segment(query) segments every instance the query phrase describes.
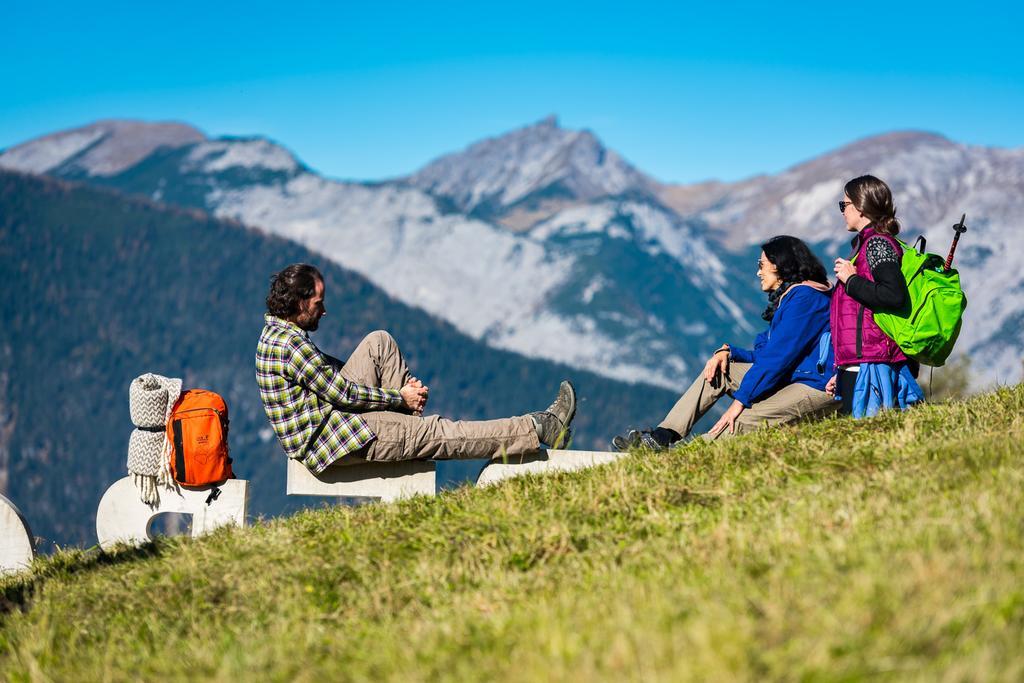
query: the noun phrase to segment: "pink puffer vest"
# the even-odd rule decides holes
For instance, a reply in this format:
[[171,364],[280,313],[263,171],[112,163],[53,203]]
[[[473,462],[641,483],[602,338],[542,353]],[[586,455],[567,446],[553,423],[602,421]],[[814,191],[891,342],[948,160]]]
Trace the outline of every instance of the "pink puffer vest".
[[[891,363],[904,362],[907,358],[892,339],[885,334],[874,321],[873,312],[848,295],[843,284],[839,283],[833,292],[830,311],[830,324],[835,355],[836,367],[878,362]],[[856,274],[873,282],[864,247],[868,239],[877,234],[873,226],[868,226],[855,238]],[[890,241],[902,258],[903,249],[894,238],[886,235],[878,235]]]

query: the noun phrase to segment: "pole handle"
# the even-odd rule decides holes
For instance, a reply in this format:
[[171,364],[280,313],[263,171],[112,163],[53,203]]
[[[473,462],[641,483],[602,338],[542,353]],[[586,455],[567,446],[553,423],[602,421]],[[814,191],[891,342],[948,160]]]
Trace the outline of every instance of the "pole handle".
[[959,223],[952,226],[955,233],[947,258],[944,264],[944,270],[950,270],[958,242],[961,234],[967,231],[965,224],[966,214],[964,213]]

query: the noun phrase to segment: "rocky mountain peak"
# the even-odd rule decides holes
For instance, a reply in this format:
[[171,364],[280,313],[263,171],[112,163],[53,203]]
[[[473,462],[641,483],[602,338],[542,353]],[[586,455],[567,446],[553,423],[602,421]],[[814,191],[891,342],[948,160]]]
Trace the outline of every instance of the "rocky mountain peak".
[[791,168],[787,173],[805,170],[816,172],[824,168],[846,168],[853,172],[862,167],[866,173],[894,158],[906,156],[955,151],[964,147],[943,136],[933,133],[918,131],[897,131],[860,139],[806,162],[801,163]]
[[556,114],[551,114],[546,117],[535,124],[536,127],[542,127],[559,128],[559,123],[558,118]]
[[920,130],[898,130],[860,138],[838,148],[835,153],[841,152],[848,149],[862,147],[875,147],[894,148],[898,149],[915,147],[921,145],[936,145],[943,146],[956,144],[943,135],[938,133]]
[[108,119],[38,138],[9,149],[0,154],[0,167],[31,173],[50,173],[60,169],[64,175],[112,176],[136,164],[160,147],[179,147],[205,140],[206,136],[193,126],[174,122],[147,122],[134,120]]
[[765,225],[783,226],[793,234],[815,240],[844,241],[845,237],[835,203],[842,198],[844,183],[850,179],[865,174],[875,175],[888,183],[896,196],[901,218],[910,218],[913,223],[928,224],[945,219],[960,203],[959,195],[969,187],[1008,178],[998,162],[1001,151],[961,144],[935,133],[911,130],[892,132],[860,139],[811,159],[800,162],[778,174],[761,176],[730,184],[715,184],[702,187],[671,186],[662,188],[662,200],[683,216],[700,218],[731,247],[757,243],[764,233]]
[[606,148],[591,131],[562,128],[553,114],[534,124],[474,144],[462,151],[441,157],[406,179],[409,183],[432,194],[450,199],[461,211],[483,211],[499,214],[513,206],[535,199],[552,198],[584,200],[630,192],[650,193],[654,183],[614,152]]

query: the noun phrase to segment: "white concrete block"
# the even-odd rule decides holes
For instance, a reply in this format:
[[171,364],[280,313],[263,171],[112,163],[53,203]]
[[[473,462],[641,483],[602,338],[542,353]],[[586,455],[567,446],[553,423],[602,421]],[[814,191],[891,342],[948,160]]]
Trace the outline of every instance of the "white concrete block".
[[[387,502],[418,495],[434,495],[436,490],[435,462],[426,460],[385,463],[362,463],[351,465],[337,465],[330,467],[318,476],[312,473],[298,460],[289,460],[287,470],[287,495],[298,495],[375,498]],[[563,450],[548,450],[529,456],[510,458],[505,461],[497,459],[483,469],[476,485],[488,485],[522,474],[577,470],[615,461],[626,454],[607,452]]]
[[513,477],[531,474],[574,471],[613,462],[627,455],[627,453],[566,450],[546,450],[532,456],[509,458],[505,461],[496,460],[483,469],[476,486],[488,486]]
[[6,574],[21,571],[30,565],[35,555],[34,540],[29,526],[25,518],[14,504],[4,496],[0,494],[0,574]]
[[248,503],[248,481],[235,479],[229,480],[220,485],[220,495],[207,505],[207,500],[214,486],[192,489],[180,488],[177,492],[160,489],[160,505],[152,508],[141,501],[137,490],[130,478],[126,477],[112,484],[102,497],[97,510],[97,536],[101,547],[106,549],[119,542],[140,544],[151,540],[149,528],[153,518],[162,513],[179,513],[192,515],[192,537],[198,537],[219,527],[232,524],[244,528]]
[[416,495],[435,495],[435,467],[433,461],[405,461],[390,463],[365,463],[331,466],[319,475],[315,475],[298,460],[288,459],[286,494],[299,495],[378,498],[386,503]]

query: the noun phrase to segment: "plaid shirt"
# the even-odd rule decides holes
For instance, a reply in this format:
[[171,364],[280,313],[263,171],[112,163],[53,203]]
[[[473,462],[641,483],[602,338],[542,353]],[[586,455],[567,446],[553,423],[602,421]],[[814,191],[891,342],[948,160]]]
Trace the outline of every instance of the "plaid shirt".
[[291,322],[266,314],[265,325],[259,340],[256,356],[256,377],[265,411],[284,450],[290,458],[300,459],[310,470],[319,473],[339,458],[369,444],[376,436],[356,411],[393,409],[403,405],[399,391],[359,385],[342,378],[340,364],[324,354],[309,340],[306,332]]

